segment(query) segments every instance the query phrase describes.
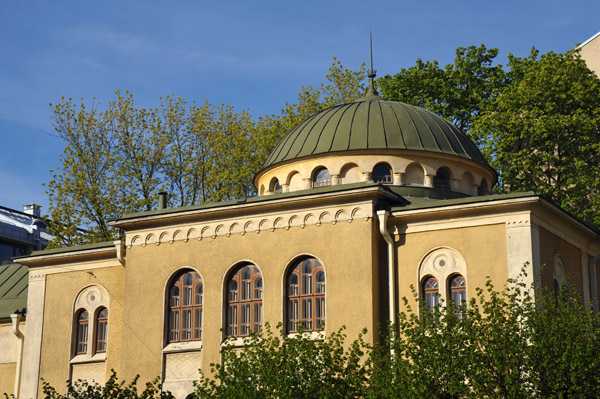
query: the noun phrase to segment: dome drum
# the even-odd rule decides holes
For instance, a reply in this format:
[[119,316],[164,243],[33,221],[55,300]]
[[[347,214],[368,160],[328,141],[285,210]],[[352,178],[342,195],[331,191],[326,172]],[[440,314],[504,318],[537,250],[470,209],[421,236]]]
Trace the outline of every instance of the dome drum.
[[[369,153],[369,151],[354,151],[315,156],[284,163],[262,171],[256,178],[259,195],[267,195],[279,192],[291,192],[313,188],[315,184],[315,173],[325,168],[329,172],[330,180],[329,185],[335,185],[362,182],[375,181],[374,171],[382,165],[389,169],[389,178],[379,183],[390,184],[401,186],[416,186],[446,189],[472,196],[482,194],[482,180],[488,188],[494,183],[495,175],[482,165],[476,162],[442,154],[417,152],[418,151],[388,151],[384,154],[380,151]],[[445,172],[448,178],[446,186],[436,185],[436,176],[440,170]],[[486,195],[488,189],[484,187]],[[315,185],[321,186],[322,182]]]

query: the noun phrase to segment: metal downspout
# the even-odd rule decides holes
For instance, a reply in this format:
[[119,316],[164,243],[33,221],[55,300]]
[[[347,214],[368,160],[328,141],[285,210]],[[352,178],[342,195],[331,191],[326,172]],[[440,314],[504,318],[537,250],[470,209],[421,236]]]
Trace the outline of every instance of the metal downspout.
[[597,255],[589,261],[588,267],[590,286],[590,295],[593,307],[593,313],[597,315],[599,310],[598,305],[598,298],[597,281],[596,264],[600,259],[600,255]]
[[387,221],[389,216],[389,212],[385,210],[378,210],[377,214],[379,222],[379,230],[387,244],[388,248],[388,281],[389,303],[389,319],[392,324],[395,324],[396,311],[395,306],[395,290],[394,267],[394,247],[392,238],[387,230]]
[[13,333],[17,338],[19,342],[18,345],[18,352],[16,368],[15,376],[14,391],[14,395],[15,399],[18,399],[20,392],[19,393],[21,382],[21,369],[23,353],[23,348],[24,336],[19,327],[20,322],[23,318],[20,313],[10,314],[11,320],[12,318]]

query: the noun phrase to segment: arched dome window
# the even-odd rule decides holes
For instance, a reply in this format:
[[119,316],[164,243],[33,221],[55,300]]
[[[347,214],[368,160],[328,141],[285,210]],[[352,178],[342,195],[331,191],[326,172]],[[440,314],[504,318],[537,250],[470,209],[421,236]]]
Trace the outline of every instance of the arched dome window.
[[479,187],[478,188],[478,195],[488,195],[489,193],[489,187],[486,179],[484,178],[483,178]]
[[269,190],[274,194],[282,193],[282,187],[280,184],[278,179],[276,178],[274,178],[271,182]]
[[377,164],[373,170],[372,176],[375,183],[392,184],[392,173],[391,169],[388,165],[384,164]]
[[434,178],[434,186],[435,188],[446,189],[450,189],[450,174],[445,168],[442,168],[438,169],[436,174]]
[[314,172],[313,187],[331,186],[331,179],[330,174],[327,168],[323,167]]

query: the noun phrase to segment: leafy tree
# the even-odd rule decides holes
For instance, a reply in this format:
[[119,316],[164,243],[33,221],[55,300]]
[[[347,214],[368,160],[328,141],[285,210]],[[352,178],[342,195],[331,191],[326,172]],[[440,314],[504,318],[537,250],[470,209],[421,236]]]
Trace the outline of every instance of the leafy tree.
[[549,197],[564,209],[585,220],[600,225],[600,81],[587,67],[576,51],[560,54],[550,52],[539,57],[537,50],[533,50],[528,58],[510,57],[510,84],[499,93],[475,124],[476,135],[485,140],[484,151],[499,172],[503,191],[523,191],[532,190]]
[[[168,190],[170,204],[182,206],[241,198],[256,193],[251,179],[259,170],[271,151],[285,134],[304,119],[326,107],[354,100],[362,95],[364,87],[364,64],[357,72],[344,68],[335,57],[326,78],[329,83],[314,87],[303,87],[296,104],[286,104],[280,114],[253,119],[247,111],[238,112],[226,104],[221,105],[188,103],[183,99],[174,97],[162,98],[159,106],[152,108],[137,108],[131,93],[116,93],[116,97],[103,111],[95,100],[87,107],[83,100],[79,104],[64,98],[53,107],[54,130],[66,144],[59,161],[61,165],[53,171],[52,179],[47,183],[52,233],[57,237],[51,246],[74,245],[83,243],[118,239],[120,234],[107,223],[125,213],[151,210],[156,206],[158,191]],[[77,227],[88,230],[84,235]]]
[[487,105],[495,96],[497,90],[505,86],[506,82],[505,73],[501,65],[494,65],[493,63],[498,54],[498,49],[487,49],[483,44],[478,47],[474,46],[457,48],[454,64],[448,64],[442,69],[436,61],[425,61],[418,59],[415,66],[408,68],[404,68],[396,75],[388,75],[376,80],[383,96],[390,100],[404,102],[427,109],[451,121],[465,133],[469,133],[474,120],[480,115]]
[[240,349],[232,345],[225,345],[222,351],[222,364],[211,364],[212,379],[202,375],[197,386],[196,394],[198,398],[232,398],[258,398],[300,399],[305,398],[359,398],[364,396],[364,391],[367,386],[367,366],[362,362],[364,345],[361,336],[348,346],[344,345],[346,336],[342,329],[332,334],[325,339],[310,339],[301,332],[292,337],[286,337],[281,327],[276,335],[267,324],[263,333],[244,338],[244,348]]
[[145,384],[145,388],[140,392],[138,385],[139,376],[136,376],[131,383],[127,384],[125,381],[119,382],[114,370],[112,370],[111,376],[103,386],[96,383],[92,384],[82,380],[79,380],[74,383],[67,382],[67,391],[66,395],[60,394],[47,382],[43,380],[43,390],[44,398],[49,399],[104,399],[109,398],[132,399],[169,399],[172,397],[169,391],[163,392],[158,378]]

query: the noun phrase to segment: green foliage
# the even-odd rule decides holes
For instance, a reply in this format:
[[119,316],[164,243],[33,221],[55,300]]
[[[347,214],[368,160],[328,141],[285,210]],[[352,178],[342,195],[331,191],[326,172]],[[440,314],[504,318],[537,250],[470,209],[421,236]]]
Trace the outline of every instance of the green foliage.
[[67,381],[67,395],[59,394],[48,382],[43,381],[43,393],[45,399],[143,399],[167,399],[171,398],[170,392],[163,392],[158,378],[151,382],[146,383],[144,388],[141,392],[137,385],[139,376],[136,376],[131,383],[127,384],[125,381],[119,382],[116,375],[114,370],[105,385],[91,384],[86,381],[79,380],[72,384]]
[[538,58],[538,52],[533,49],[531,55],[524,59],[510,57],[511,83],[503,89],[476,123],[475,128],[479,137],[486,138],[484,150],[500,174],[503,189],[507,191],[523,191],[532,190],[547,196],[568,211],[585,220],[600,225],[600,81],[587,67],[576,51],[571,51],[565,54],[547,53]]
[[312,339],[301,332],[291,337],[287,337],[281,328],[275,334],[267,323],[263,332],[244,339],[243,348],[238,348],[231,344],[226,344],[222,350],[222,364],[211,364],[212,379],[202,375],[197,387],[196,394],[198,398],[248,398],[274,398],[285,399],[318,398],[362,398],[367,384],[368,367],[363,361],[365,345],[361,336],[348,346],[344,343],[346,336],[342,329],[325,338]]
[[[285,134],[303,120],[324,108],[356,99],[364,92],[364,65],[356,72],[343,67],[335,57],[326,78],[328,82],[317,87],[303,87],[296,104],[287,104],[279,115],[266,116],[253,120],[248,111],[236,112],[232,106],[188,103],[182,98],[167,97],[155,108],[136,107],[132,93],[116,93],[116,97],[103,111],[93,99],[90,105],[64,98],[54,106],[53,116],[55,132],[66,144],[59,161],[60,166],[52,171],[52,179],[48,182],[50,230],[57,237],[50,247],[119,239],[119,231],[110,227],[109,221],[127,213],[150,210],[156,207],[159,191],[166,190],[169,194],[169,205],[183,206],[241,198],[255,194],[252,178],[260,169],[270,152]],[[78,227],[88,230],[84,234]]]
[[477,296],[458,310],[454,302],[446,306],[441,305],[432,311],[421,303],[418,316],[405,301],[408,311],[400,315],[396,334],[389,336],[371,352],[372,368],[368,398],[538,398],[595,397],[600,390],[600,379],[595,371],[600,367],[600,327],[598,318],[583,306],[579,297],[570,294],[571,289],[567,283],[558,297],[547,291],[538,288],[536,295],[532,295],[533,290],[520,281],[512,281],[503,290],[497,290],[488,280],[485,289],[477,289]]
[[406,69],[402,68],[400,72],[393,76],[387,75],[381,78],[377,82],[383,96],[390,100],[403,102],[427,109],[453,122],[459,129],[468,134],[474,121],[495,96],[497,90],[503,87],[506,83],[505,73],[501,65],[492,65],[498,54],[498,49],[488,49],[482,45],[457,48],[454,64],[448,64],[442,69],[436,61],[425,61],[418,59],[415,66]]
[[[557,295],[539,287],[535,291],[518,279],[498,290],[488,281],[484,289],[477,289],[475,297],[459,306],[453,303],[442,304],[431,310],[415,296],[410,300],[404,299],[405,311],[399,315],[397,325],[385,328],[378,343],[372,344],[363,341],[364,330],[353,342],[348,342],[343,328],[327,336],[304,333],[286,336],[280,327],[275,333],[267,323],[261,333],[245,338],[241,347],[226,341],[221,350],[221,363],[212,363],[210,375],[201,374],[196,386],[196,396],[200,398],[276,398],[280,399],[321,398],[415,399],[428,398],[596,398],[600,387],[600,319],[584,306],[568,282]],[[80,382],[67,386],[67,395],[58,394],[48,383],[44,383],[44,393],[49,399],[78,398],[168,398],[156,380],[147,384],[145,390],[139,394],[136,387],[137,377],[131,384],[119,383],[114,372],[104,387]]]

